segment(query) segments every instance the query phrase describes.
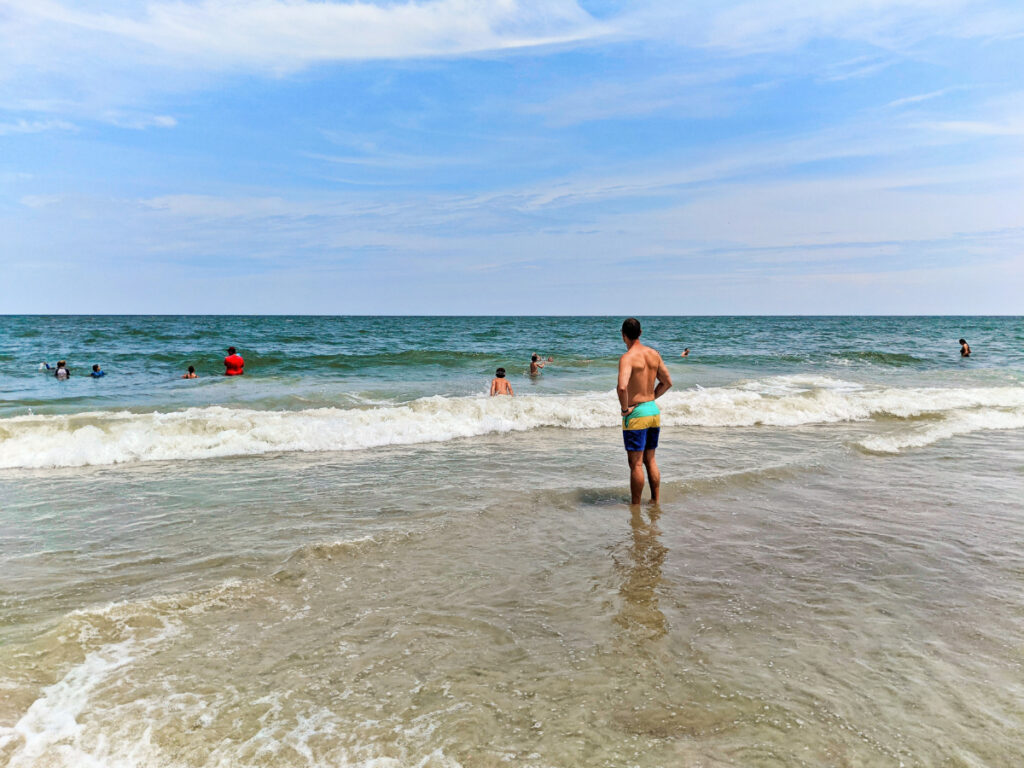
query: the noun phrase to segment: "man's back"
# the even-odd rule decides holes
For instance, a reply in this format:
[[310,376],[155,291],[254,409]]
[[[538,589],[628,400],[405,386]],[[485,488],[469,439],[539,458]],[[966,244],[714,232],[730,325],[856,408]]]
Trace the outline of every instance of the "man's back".
[[627,388],[629,405],[634,405],[638,403],[653,400],[655,396],[655,383],[664,366],[661,356],[656,350],[637,342],[623,354],[620,364],[620,372],[624,367],[629,371],[629,377]]

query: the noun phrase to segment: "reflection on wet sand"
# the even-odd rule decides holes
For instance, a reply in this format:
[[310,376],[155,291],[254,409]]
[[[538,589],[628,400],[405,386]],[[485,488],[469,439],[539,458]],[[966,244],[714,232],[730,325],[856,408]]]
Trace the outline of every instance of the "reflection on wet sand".
[[662,578],[663,563],[668,550],[660,541],[661,530],[656,526],[662,510],[657,506],[651,506],[645,511],[639,504],[631,507],[631,523],[632,541],[627,551],[628,559],[625,563],[616,560],[616,567],[625,573],[619,592],[624,601],[615,621],[638,640],[655,640],[665,636],[667,632],[667,621],[658,604],[658,591]]

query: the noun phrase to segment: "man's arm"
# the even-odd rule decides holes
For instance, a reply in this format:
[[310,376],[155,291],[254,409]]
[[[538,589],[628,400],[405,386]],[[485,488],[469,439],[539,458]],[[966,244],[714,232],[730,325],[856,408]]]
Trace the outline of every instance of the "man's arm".
[[658,383],[654,391],[655,400],[666,392],[672,385],[671,377],[663,360],[659,354],[659,364],[656,376]]
[[623,355],[619,361],[619,366],[617,388],[617,393],[623,415],[627,413],[629,409],[628,394],[628,386],[632,372],[632,368]]

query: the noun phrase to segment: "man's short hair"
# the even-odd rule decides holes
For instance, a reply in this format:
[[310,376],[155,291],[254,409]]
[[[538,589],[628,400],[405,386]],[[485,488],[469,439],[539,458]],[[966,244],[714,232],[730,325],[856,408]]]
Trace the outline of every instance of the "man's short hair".
[[232,346],[227,349],[227,350],[229,354],[235,354],[236,352],[236,348]]
[[630,317],[625,320],[622,325],[622,333],[628,340],[635,340],[639,338],[642,332],[640,322],[635,318]]

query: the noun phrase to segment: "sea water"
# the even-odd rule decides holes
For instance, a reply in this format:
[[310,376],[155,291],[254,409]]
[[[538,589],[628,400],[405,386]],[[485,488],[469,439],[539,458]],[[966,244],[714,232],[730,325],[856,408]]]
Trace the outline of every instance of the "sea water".
[[[0,317],[0,763],[15,766],[1014,766],[1024,737],[1024,324],[1022,318],[643,318],[645,341],[662,352],[675,384],[662,403],[661,507],[631,510],[614,390],[621,318],[103,317]],[[506,367],[515,398],[486,397],[496,367]],[[245,377],[220,376],[229,344],[246,358]],[[67,358],[73,377],[64,383],[39,366]],[[526,373],[533,352],[554,358],[537,378]],[[958,338],[970,341],[973,357],[960,359]],[[201,378],[179,379],[190,364]],[[88,377],[93,362],[108,375]]]

